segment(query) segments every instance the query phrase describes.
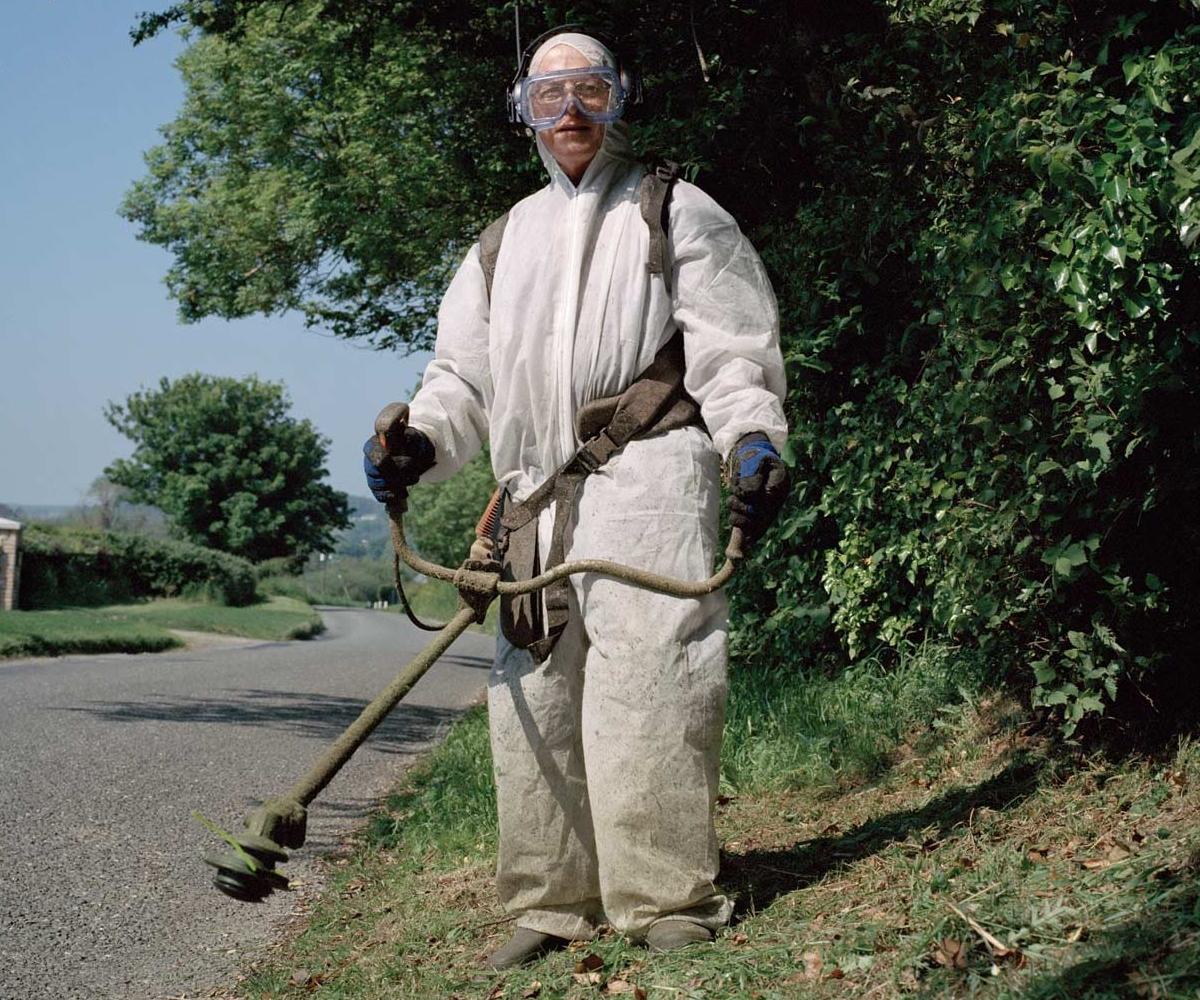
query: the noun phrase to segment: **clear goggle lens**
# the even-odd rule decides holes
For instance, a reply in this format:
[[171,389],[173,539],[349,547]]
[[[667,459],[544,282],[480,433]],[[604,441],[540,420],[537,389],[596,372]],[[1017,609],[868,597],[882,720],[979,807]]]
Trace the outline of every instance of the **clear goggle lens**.
[[522,87],[521,116],[525,123],[536,130],[552,127],[565,116],[572,106],[583,119],[598,123],[609,123],[619,118],[624,108],[625,96],[616,72],[608,67],[587,67],[555,71],[526,78]]

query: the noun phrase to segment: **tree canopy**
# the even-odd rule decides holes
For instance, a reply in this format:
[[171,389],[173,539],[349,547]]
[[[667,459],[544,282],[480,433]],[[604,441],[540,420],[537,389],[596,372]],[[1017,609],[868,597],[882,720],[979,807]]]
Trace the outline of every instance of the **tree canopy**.
[[193,373],[172,381],[163,377],[157,388],[133,393],[122,403],[109,403],[104,415],[118,431],[135,443],[131,458],[116,460],[104,470],[109,481],[128,490],[131,499],[160,507],[183,538],[256,561],[283,556],[301,561],[308,553],[330,549],[335,530],[350,526],[347,498],[323,482],[329,441],[318,434],[310,422],[289,416],[290,403],[283,385],[252,377],[238,379]]
[[[522,4],[527,34],[576,15],[614,36],[645,72],[648,102],[634,115],[639,148],[670,156],[737,217],[763,255],[782,307],[795,494],[734,593],[738,647],[746,658],[791,659],[798,648],[837,663],[872,655],[887,663],[923,641],[978,651],[1072,727],[1118,700],[1146,706],[1158,684],[1183,692],[1197,649],[1200,440],[1185,413],[1196,411],[1200,337],[1200,114],[1195,105],[1200,53],[1197,0],[869,0],[661,4],[620,0],[599,5]],[[512,72],[511,6],[488,3],[230,0],[174,6],[159,24],[190,23],[193,42],[181,61],[188,97],[124,206],[144,236],[174,253],[169,282],[185,318],[295,308],[340,334],[391,347],[428,344],[435,305],[452,269],[483,224],[541,181],[528,140],[504,128],[503,89]]]

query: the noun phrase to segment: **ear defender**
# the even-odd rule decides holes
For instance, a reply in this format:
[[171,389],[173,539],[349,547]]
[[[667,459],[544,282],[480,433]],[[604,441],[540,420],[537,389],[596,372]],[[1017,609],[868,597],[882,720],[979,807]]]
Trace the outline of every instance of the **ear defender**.
[[521,116],[523,93],[523,83],[533,56],[544,42],[556,35],[575,32],[586,34],[605,45],[616,59],[616,73],[626,97],[626,106],[642,103],[643,89],[641,74],[636,68],[627,66],[621,57],[619,51],[606,36],[593,31],[578,23],[566,23],[548,30],[535,38],[522,51],[516,73],[506,93],[507,115],[510,123],[520,126],[526,125]]

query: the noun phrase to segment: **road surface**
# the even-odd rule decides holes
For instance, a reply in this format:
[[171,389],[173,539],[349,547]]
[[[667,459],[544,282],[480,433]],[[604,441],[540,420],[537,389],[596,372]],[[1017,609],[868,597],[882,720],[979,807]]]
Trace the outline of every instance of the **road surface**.
[[286,789],[427,639],[396,614],[347,609],[323,609],[328,632],[311,642],[209,641],[189,650],[142,656],[112,655],[0,662],[0,997],[5,999],[193,997],[232,980],[241,959],[269,940],[320,880],[318,857],[331,850],[395,782],[399,772],[483,692],[494,639],[474,632],[462,636],[309,809],[308,842],[284,869],[308,889],[275,895],[262,904],[238,904],[211,889],[211,870],[198,861],[203,850],[220,846],[190,815],[194,809],[230,829],[256,801]]

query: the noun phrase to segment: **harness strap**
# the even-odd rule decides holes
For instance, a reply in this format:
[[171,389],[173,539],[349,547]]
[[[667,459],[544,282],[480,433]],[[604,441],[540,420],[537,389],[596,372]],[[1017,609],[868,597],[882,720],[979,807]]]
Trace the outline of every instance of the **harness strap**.
[[[684,391],[684,351],[682,333],[677,331],[645,370],[623,393],[588,403],[577,415],[577,430],[584,443],[574,455],[521,503],[507,504],[499,524],[510,533],[526,526],[553,502],[555,507],[550,546],[543,568],[551,569],[565,559],[565,533],[572,519],[579,490],[587,476],[601,467],[633,438],[702,423],[698,404]],[[649,273],[661,275],[670,293],[670,276],[666,261],[668,206],[671,190],[681,171],[677,163],[665,161],[646,173],[639,184],[639,211],[648,228],[649,244],[646,266]],[[546,660],[568,623],[570,582],[563,578],[544,589],[545,635],[526,646],[537,662]],[[489,301],[500,248],[508,216],[506,212],[480,233],[480,255]]]
[[641,215],[649,230],[649,249],[646,267],[650,274],[662,274],[670,292],[670,281],[666,265],[666,210],[672,187],[680,172],[679,164],[664,160],[645,175],[640,185],[639,197]]
[[490,300],[495,271],[504,231],[508,220],[509,213],[505,212],[482,231],[479,238],[481,263],[484,275],[488,300]]
[[[617,397],[612,417],[602,429],[585,441],[572,458],[546,480],[523,502],[507,505],[499,523],[507,530],[515,531],[527,525],[553,502],[555,507],[550,546],[542,569],[550,569],[564,562],[566,530],[572,519],[579,490],[586,478],[603,465],[632,439],[700,422],[699,407],[683,388],[683,334],[677,331],[642,375]],[[570,581],[563,579],[553,583],[544,590],[546,635],[526,647],[539,663],[548,656],[568,623]]]

